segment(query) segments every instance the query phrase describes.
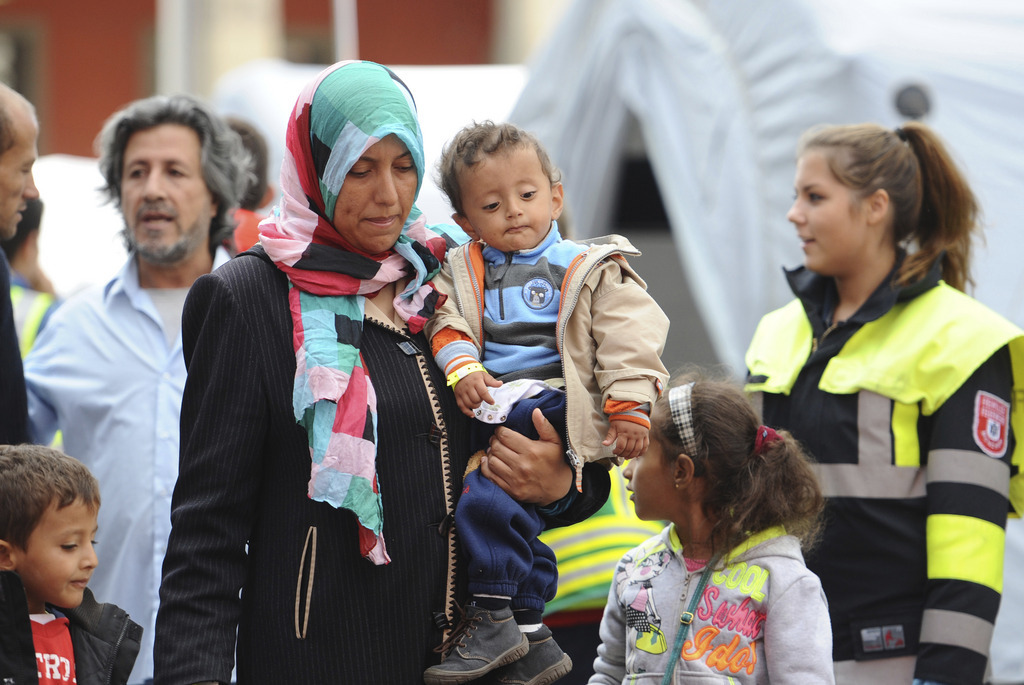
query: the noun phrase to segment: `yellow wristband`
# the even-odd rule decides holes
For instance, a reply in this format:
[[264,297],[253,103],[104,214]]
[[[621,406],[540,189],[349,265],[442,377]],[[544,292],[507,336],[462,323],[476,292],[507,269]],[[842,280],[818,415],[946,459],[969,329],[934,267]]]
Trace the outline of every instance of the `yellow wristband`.
[[474,362],[460,367],[447,376],[447,386],[453,386],[466,376],[472,373],[485,370],[482,364],[478,362]]

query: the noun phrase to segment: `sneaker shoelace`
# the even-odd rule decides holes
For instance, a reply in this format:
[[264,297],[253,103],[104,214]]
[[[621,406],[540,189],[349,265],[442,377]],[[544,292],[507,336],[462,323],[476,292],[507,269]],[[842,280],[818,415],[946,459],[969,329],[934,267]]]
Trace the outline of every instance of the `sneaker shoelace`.
[[457,646],[464,647],[463,639],[475,626],[483,617],[478,614],[471,617],[467,615],[461,606],[457,606],[460,617],[456,626],[447,639],[432,650],[443,655],[442,660]]

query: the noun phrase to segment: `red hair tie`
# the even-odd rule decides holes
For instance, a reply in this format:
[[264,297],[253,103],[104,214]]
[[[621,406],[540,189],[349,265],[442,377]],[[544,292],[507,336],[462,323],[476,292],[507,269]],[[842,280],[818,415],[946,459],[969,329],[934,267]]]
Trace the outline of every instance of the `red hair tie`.
[[782,440],[781,436],[771,428],[761,424],[757,429],[754,448],[754,455],[760,456],[764,454],[770,444]]

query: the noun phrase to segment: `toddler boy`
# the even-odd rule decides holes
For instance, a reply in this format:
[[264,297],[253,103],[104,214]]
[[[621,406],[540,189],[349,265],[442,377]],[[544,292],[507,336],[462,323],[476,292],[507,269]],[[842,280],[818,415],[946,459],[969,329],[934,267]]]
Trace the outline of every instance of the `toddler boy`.
[[[650,409],[668,375],[660,360],[669,321],[624,257],[639,254],[625,239],[615,235],[582,243],[562,239],[556,222],[563,209],[563,187],[549,157],[534,137],[512,125],[486,122],[464,128],[444,150],[440,166],[440,185],[454,208],[453,220],[476,241],[450,251],[434,286],[449,298],[426,326],[435,358],[448,377],[461,411],[480,420],[476,447],[484,448],[495,424],[502,424],[536,439],[532,413],[539,408],[562,436],[580,488],[582,466],[589,460],[636,457],[647,449]],[[571,670],[571,661],[554,642],[541,619],[544,606],[555,594],[557,575],[554,554],[537,537],[545,525],[536,507],[515,501],[476,470],[469,472],[455,513],[456,528],[468,560],[470,604],[441,664],[424,672],[427,685],[464,683],[507,664],[497,677],[512,682],[551,682]]]
[[101,683],[126,683],[139,649],[142,630],[124,611],[111,604],[98,604],[86,586],[98,562],[94,548],[100,499],[98,482],[84,465],[54,449],[33,445],[0,445],[0,682],[91,685]]

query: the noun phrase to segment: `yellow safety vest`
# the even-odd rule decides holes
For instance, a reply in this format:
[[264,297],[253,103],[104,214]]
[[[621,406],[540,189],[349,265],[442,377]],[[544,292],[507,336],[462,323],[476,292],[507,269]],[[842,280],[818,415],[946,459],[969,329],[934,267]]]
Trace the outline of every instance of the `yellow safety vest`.
[[11,285],[10,292],[16,329],[20,343],[21,358],[25,358],[31,349],[38,334],[40,325],[44,316],[55,300],[53,296],[16,285]]
[[623,555],[649,538],[660,533],[665,524],[660,521],[642,521],[636,515],[620,469],[614,466],[610,472],[611,488],[608,500],[594,515],[582,522],[573,525],[545,531],[539,538],[555,552],[559,574],[557,592],[554,599],[546,605],[546,613],[551,614],[559,611],[603,608],[606,602],[615,567]]
[[[893,411],[893,432],[908,436],[912,431],[899,429],[916,424],[918,407],[925,416],[933,414],[991,355],[1008,345],[1013,371],[1011,425],[1017,442],[1011,460],[1018,472],[1011,480],[1010,501],[1018,516],[1024,515],[1024,383],[1024,331],[960,291],[941,283],[910,301],[898,303],[881,318],[864,324],[827,364],[818,388],[833,394],[852,394],[866,389],[898,402]],[[813,331],[800,302],[796,300],[762,318],[745,357],[750,376],[760,380],[746,384],[746,391],[788,395],[812,349]],[[911,444],[903,452],[912,453]]]

